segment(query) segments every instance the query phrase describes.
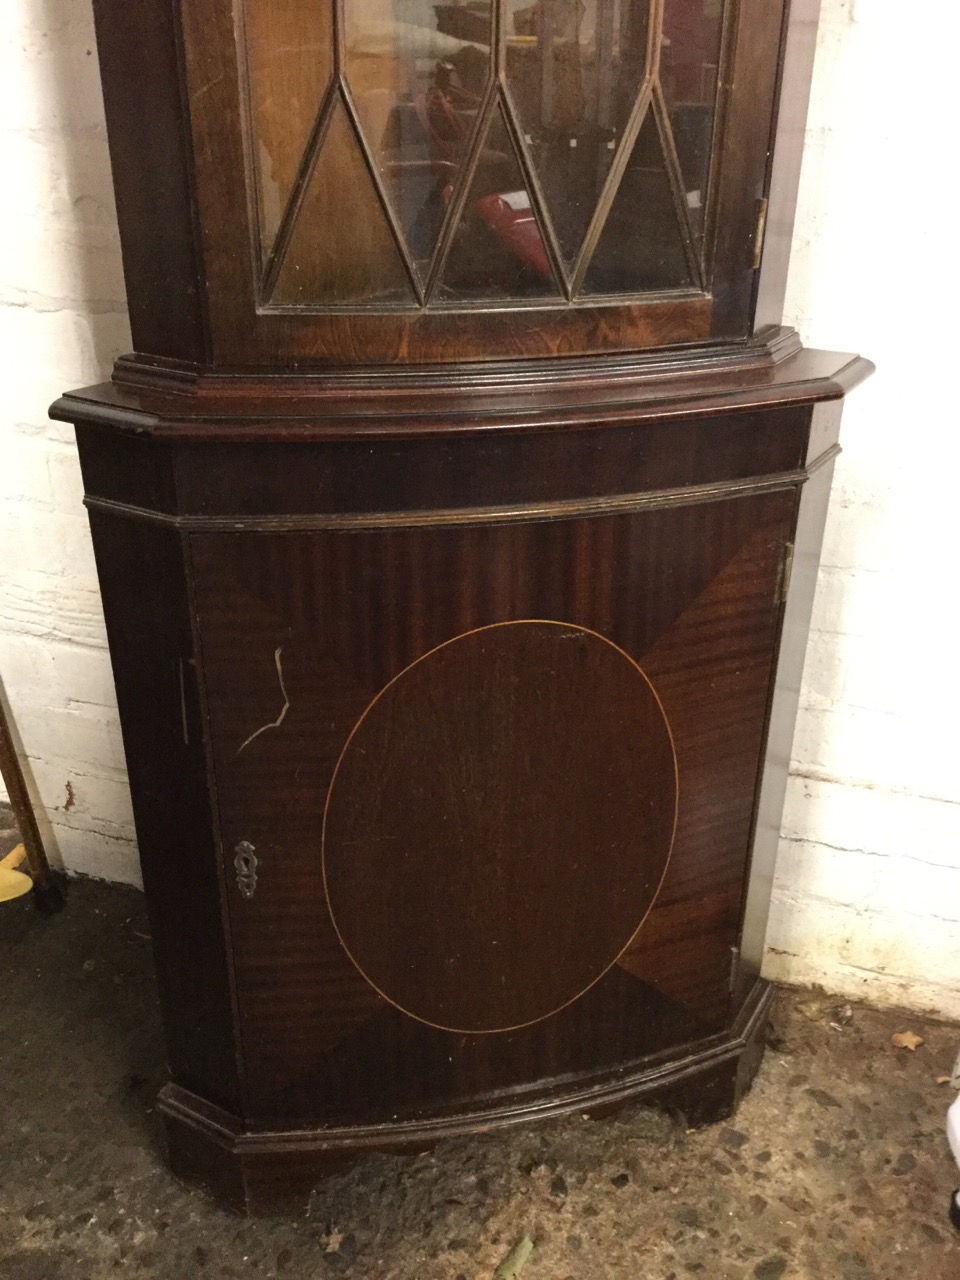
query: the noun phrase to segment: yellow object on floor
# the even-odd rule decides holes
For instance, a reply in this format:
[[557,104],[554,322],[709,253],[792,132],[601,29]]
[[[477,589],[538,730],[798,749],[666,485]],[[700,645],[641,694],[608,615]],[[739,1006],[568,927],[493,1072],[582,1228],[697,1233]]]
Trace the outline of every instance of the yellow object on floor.
[[29,893],[33,887],[33,883],[30,877],[15,869],[25,860],[26,854],[24,846],[20,844],[0,861],[0,902],[9,901]]

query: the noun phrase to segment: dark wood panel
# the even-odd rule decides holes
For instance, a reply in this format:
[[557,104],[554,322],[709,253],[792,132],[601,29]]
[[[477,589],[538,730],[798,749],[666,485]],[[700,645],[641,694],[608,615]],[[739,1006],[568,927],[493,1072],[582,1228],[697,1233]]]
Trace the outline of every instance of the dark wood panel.
[[641,978],[647,975],[659,988],[672,992],[675,998],[688,1008],[699,1009],[706,1025],[718,1025],[725,1020],[725,993],[729,985],[740,914],[741,884],[738,880],[725,886],[707,888],[699,894],[695,885],[688,885],[686,894],[671,902],[659,902],[646,921],[641,933],[619,962],[623,968]]
[[242,1108],[227,924],[223,916],[196,679],[196,667],[180,538],[173,532],[92,511],[91,522],[124,739],[171,1072],[177,1080],[223,1106]]
[[643,424],[579,432],[562,430],[445,440],[404,440],[371,445],[361,440],[327,444],[289,443],[272,450],[260,444],[201,445],[181,450],[176,459],[178,510],[206,515],[418,511],[536,502],[549,504],[564,500],[714,483],[793,471],[804,465],[810,412],[807,406],[786,408],[776,413],[733,414],[723,418]]
[[752,316],[757,279],[754,258],[758,225],[759,201],[767,196],[770,177],[769,166],[775,143],[774,112],[779,75],[779,55],[789,0],[739,0],[740,12],[730,70],[731,88],[725,124],[725,144],[718,158],[718,196],[715,209],[712,280],[714,301],[711,332],[717,339],[747,336],[752,331]]
[[325,895],[341,942],[365,978],[402,1012],[439,1028],[463,1033],[500,1032],[542,1020],[578,999],[615,963],[650,908],[666,869],[676,825],[676,756],[660,704],[644,674],[627,656],[596,633],[563,623],[528,620],[489,626],[452,639],[400,673],[365,710],[338,760],[323,818],[323,870]]
[[763,253],[753,324],[755,333],[781,323],[792,246],[798,188],[805,137],[821,0],[790,0],[788,23],[784,33],[782,70],[777,103],[776,141],[769,182],[769,197]]
[[94,0],[94,14],[134,350],[172,359],[201,363],[207,354],[204,317],[204,292],[197,226],[194,221],[189,136],[180,80],[179,39],[175,0]]
[[[237,843],[249,840],[261,861],[254,900],[230,888],[231,918],[241,976],[243,1037],[254,1114],[278,1120],[309,1117],[321,1096],[326,1114],[339,1121],[394,1113],[399,1108],[448,1108],[493,1088],[550,1091],[560,1073],[595,1074],[668,1047],[673,1037],[719,1026],[729,1013],[728,964],[718,974],[708,966],[729,940],[729,913],[700,914],[705,931],[723,942],[692,950],[682,938],[643,981],[619,968],[561,1014],[506,1037],[448,1035],[406,1018],[377,996],[341,947],[326,907],[321,870],[323,808],[331,776],[348,736],[375,694],[412,661],[453,636],[494,623],[529,618],[569,622],[606,636],[641,665],[656,668],[680,763],[679,841],[664,890],[664,904],[692,903],[742,889],[777,607],[774,598],[780,547],[793,515],[792,493],[612,518],[536,525],[355,533],[195,535],[192,541],[211,727],[227,864]],[[383,1080],[382,1061],[391,1061],[396,1090]]]
[[79,456],[85,492],[111,501],[163,512],[174,512],[177,508],[176,485],[174,467],[174,451],[170,444],[135,435],[125,437],[120,444],[115,433],[98,425],[78,424],[76,428]]
[[[765,518],[695,602],[644,656],[675,732],[685,795],[672,858],[661,893],[646,926],[621,964],[708,1018],[722,1010],[730,992],[733,952],[737,946],[745,865],[753,828],[753,800],[756,795],[772,681],[774,647],[778,637],[781,607],[776,588],[785,544],[791,536],[797,500],[795,492],[770,498]],[[730,796],[750,797],[750,804],[731,805],[723,799]],[[695,680],[697,697],[690,697],[690,681]]]

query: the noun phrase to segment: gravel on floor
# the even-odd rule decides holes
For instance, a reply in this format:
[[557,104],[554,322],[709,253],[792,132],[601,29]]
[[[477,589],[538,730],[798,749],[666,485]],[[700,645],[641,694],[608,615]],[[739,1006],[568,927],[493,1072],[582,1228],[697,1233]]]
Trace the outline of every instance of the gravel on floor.
[[[527,1235],[534,1243],[521,1280],[907,1280],[960,1280],[960,1238],[945,1218],[949,1194],[960,1178],[945,1146],[944,1113],[954,1094],[937,1078],[949,1073],[960,1041],[960,1028],[912,1014],[853,1006],[817,992],[783,993],[759,1078],[736,1116],[726,1123],[691,1133],[680,1116],[635,1108],[605,1120],[570,1119],[449,1143],[418,1157],[369,1156],[316,1190],[307,1212],[295,1219],[243,1220],[221,1211],[167,1173],[153,1098],[165,1075],[143,895],[126,887],[75,880],[62,915],[42,916],[27,898],[0,906],[0,1084],[0,1276],[5,1280],[106,1280],[282,1277],[295,1280],[492,1280],[497,1267]],[[924,1038],[916,1050],[894,1048],[890,1037],[907,1030]]]

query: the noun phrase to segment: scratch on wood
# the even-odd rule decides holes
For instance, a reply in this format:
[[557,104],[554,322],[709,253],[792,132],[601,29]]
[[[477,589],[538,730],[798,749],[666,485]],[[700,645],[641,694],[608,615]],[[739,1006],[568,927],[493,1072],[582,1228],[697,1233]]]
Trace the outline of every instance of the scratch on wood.
[[68,812],[74,808],[76,801],[74,790],[72,783],[69,779],[66,783],[66,800],[63,806],[64,812]]
[[182,658],[179,665],[180,699],[183,740],[185,745],[189,745],[189,730],[186,701],[186,694],[183,664]]
[[262,726],[248,737],[239,748],[236,754],[238,755],[260,735],[268,730],[280,727],[290,707],[290,701],[285,686],[281,662],[282,648],[278,647],[275,651],[274,658],[281,692],[284,699],[284,704],[277,719]]
[[205,95],[222,83],[225,77],[223,72],[196,89],[191,96],[191,101],[194,105]]

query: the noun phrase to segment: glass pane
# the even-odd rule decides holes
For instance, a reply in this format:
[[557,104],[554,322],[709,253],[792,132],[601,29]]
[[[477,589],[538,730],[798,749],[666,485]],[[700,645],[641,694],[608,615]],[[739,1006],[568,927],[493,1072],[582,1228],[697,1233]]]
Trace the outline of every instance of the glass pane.
[[243,10],[252,128],[257,177],[257,198],[261,240],[264,256],[269,255],[332,72],[331,0],[247,0]]
[[[725,0],[502,0],[501,19],[493,24],[493,0],[343,0],[343,42],[338,61],[333,29],[334,0],[241,0],[260,246],[274,305],[416,305],[409,271],[427,281],[450,208],[461,208],[464,170],[474,173],[434,300],[520,300],[563,296],[551,266],[558,258],[572,279],[591,223],[611,197],[604,189],[614,165],[619,172],[639,105],[651,91],[657,100],[637,139],[585,278],[584,292],[624,294],[691,286],[692,282],[677,205],[685,196],[691,231],[700,233],[709,171]],[[502,33],[498,64],[506,86],[473,166],[481,108],[496,69],[491,45],[494,24]],[[557,242],[548,251],[524,175],[534,171]],[[320,110],[332,110],[319,161],[312,160]],[[651,22],[663,15],[659,61],[650,65]],[[354,120],[330,80],[342,73],[356,114]],[[269,265],[279,233],[284,261]],[[283,220],[292,199],[298,208],[291,227]]]
[[692,223],[695,230],[702,230],[714,120],[723,24],[723,0],[665,0],[662,50],[660,64],[660,78],[669,114]]
[[557,235],[563,258],[569,267],[576,259],[631,111],[646,77],[650,0],[536,0],[532,5],[523,0],[507,0],[506,65],[507,82],[526,145],[529,149]]
[[270,301],[274,304],[301,306],[344,303],[415,304],[415,298],[395,242],[343,104],[338,98],[291,234],[290,242]]
[[479,153],[476,170],[454,237],[437,293],[439,299],[491,299],[555,298],[560,294],[522,173],[500,106],[496,108]]
[[435,4],[428,0],[345,0],[346,73],[369,150],[377,163],[413,260],[425,275],[435,248],[446,207],[443,192],[455,182],[477,124],[479,107],[490,72],[491,0],[469,0],[464,4]]
[[637,293],[689,286],[693,283],[685,254],[679,220],[665,165],[664,154],[652,109],[642,126],[589,268],[583,292],[597,294]]

